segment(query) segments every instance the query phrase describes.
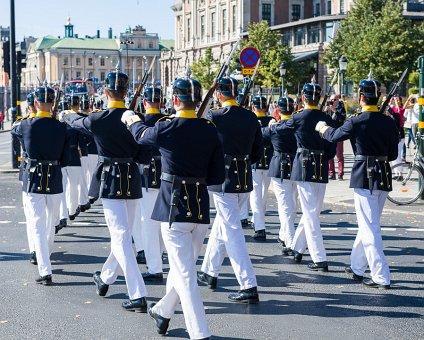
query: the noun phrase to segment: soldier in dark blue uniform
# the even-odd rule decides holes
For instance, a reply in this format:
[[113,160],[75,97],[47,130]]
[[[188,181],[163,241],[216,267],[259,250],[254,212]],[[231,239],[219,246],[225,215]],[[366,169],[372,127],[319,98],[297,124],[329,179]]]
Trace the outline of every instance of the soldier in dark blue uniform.
[[208,326],[200,293],[196,280],[196,261],[201,249],[210,222],[209,213],[209,197],[206,185],[220,185],[224,180],[224,161],[222,148],[214,124],[204,119],[198,119],[195,110],[197,104],[201,99],[201,84],[188,76],[175,80],[173,86],[173,100],[177,115],[157,122],[153,127],[129,110],[123,118],[138,143],[158,147],[162,157],[162,170],[160,190],[151,219],[161,222],[163,240],[167,249],[170,269],[167,281],[166,295],[156,304],[149,308],[149,313],[156,321],[157,331],[161,334],[165,334],[172,316],[180,300],[186,322],[186,326],[191,339],[209,339],[211,333]]
[[[293,129],[280,129],[278,133],[268,127],[262,128],[264,140],[270,140],[274,149],[269,169],[268,175],[271,179],[275,196],[277,200],[280,223],[279,237],[278,240],[283,247],[282,252],[285,255],[292,255],[292,248],[293,238],[295,233],[294,222],[296,215],[297,187],[296,182],[291,179],[293,164],[297,148],[297,144]],[[277,110],[281,119],[276,124],[284,126],[294,111],[294,100],[286,94],[279,98],[277,104]]]
[[313,263],[308,264],[308,269],[328,271],[328,265],[320,225],[319,217],[323,204],[326,186],[328,182],[328,159],[334,158],[336,145],[323,140],[315,130],[316,123],[321,120],[333,124],[331,118],[317,108],[321,94],[321,87],[314,82],[304,85],[302,93],[302,100],[305,105],[304,110],[291,116],[284,125],[275,125],[273,129],[276,133],[284,134],[284,130],[293,129],[297,144],[297,148],[290,180],[296,181],[303,214],[293,240],[292,249],[295,257],[295,261],[300,262],[304,251],[308,247]]
[[226,251],[240,286],[240,292],[228,295],[230,300],[236,302],[242,302],[255,303],[259,301],[256,278],[247,249],[243,232],[240,221],[240,208],[248,199],[253,186],[251,165],[259,161],[263,153],[263,143],[261,129],[257,116],[249,110],[239,107],[236,100],[238,81],[232,78],[222,78],[217,89],[217,97],[222,105],[221,109],[211,111],[207,117],[216,125],[220,141],[223,146],[225,157],[225,167],[226,177],[223,185],[216,185],[209,188],[213,195],[217,215],[213,224],[202,266],[202,272],[198,274],[199,281],[207,283],[210,288],[216,288],[217,280]]
[[90,197],[101,197],[105,216],[111,238],[111,252],[102,269],[94,274],[94,278],[97,288],[97,292],[101,297],[106,295],[109,285],[115,282],[121,268],[125,277],[130,300],[121,304],[125,309],[138,312],[147,312],[147,305],[146,301],[147,291],[136,261],[132,247],[131,230],[142,195],[141,188],[141,177],[137,163],[146,162],[144,150],[135,142],[131,134],[121,122],[121,116],[125,110],[124,99],[128,90],[129,80],[126,74],[117,71],[107,74],[105,93],[108,99],[108,110],[96,112],[86,117],[69,110],[63,117],[67,124],[78,130],[93,135],[99,154],[99,162],[90,186]]
[[[250,195],[250,205],[253,215],[252,220],[255,231],[253,238],[256,240],[262,241],[266,240],[265,223],[266,206],[270,181],[270,177],[268,177],[268,172],[270,163],[273,153],[273,147],[270,140],[263,138],[264,147],[263,152],[259,161],[252,166],[253,170],[252,174],[253,184],[253,189]],[[264,96],[258,95],[253,98],[252,103],[252,110],[256,115],[261,127],[267,127],[269,123],[273,118],[266,115],[268,109],[267,100]]]
[[[161,234],[161,227],[160,222],[151,218],[155,203],[158,195],[161,182],[160,178],[162,171],[161,156],[158,148],[152,145],[149,163],[141,165],[143,188],[143,198],[140,212],[141,224],[139,219],[133,229],[133,237],[137,252],[144,250],[148,271],[142,274],[145,281],[162,281],[163,277],[162,256],[164,246]],[[151,127],[166,116],[160,113],[160,107],[162,99],[162,93],[161,88],[152,83],[147,85],[144,89],[143,98],[143,105],[145,112],[142,116],[146,125]]]
[[[82,172],[80,181],[78,185],[78,198],[79,210],[82,212],[89,210],[91,206],[89,199],[88,192],[90,183],[88,179],[88,150],[87,139],[91,137],[86,134],[80,132],[81,143],[78,144],[79,149],[81,166]],[[89,99],[87,95],[83,95],[80,100],[79,109],[79,114],[86,116],[90,113],[90,103]]]
[[[343,125],[337,129],[329,127],[326,122],[319,122],[315,127],[325,139],[332,142],[337,142],[350,139],[355,155],[350,183],[350,187],[354,189],[355,206],[358,223],[358,231],[351,254],[351,265],[345,268],[354,280],[362,281],[367,286],[385,289],[390,288],[390,271],[383,250],[380,221],[381,215],[388,192],[392,190],[391,168],[388,162],[396,159],[398,151],[398,131],[392,118],[379,112],[377,105],[380,94],[380,83],[370,78],[359,83],[359,97],[362,113],[355,117],[347,119]],[[362,279],[368,265],[372,274],[370,279]]]
[[55,95],[52,88],[44,86],[36,88],[34,102],[37,112],[35,118],[23,120],[12,129],[11,133],[24,142],[27,157],[26,170],[23,174],[23,191],[27,193],[27,212],[31,221],[30,225],[36,253],[39,273],[39,277],[35,281],[40,284],[52,285],[52,272],[50,260],[54,238],[54,226],[57,218],[62,190],[62,175],[60,166],[66,146],[66,139],[65,126],[52,118],[50,112],[52,108]]

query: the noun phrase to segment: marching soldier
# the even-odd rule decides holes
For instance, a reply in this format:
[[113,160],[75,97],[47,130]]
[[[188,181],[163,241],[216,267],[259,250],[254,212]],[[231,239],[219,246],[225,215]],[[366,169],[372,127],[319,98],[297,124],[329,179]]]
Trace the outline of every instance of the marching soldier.
[[314,127],[319,120],[326,121],[330,126],[333,122],[330,117],[318,109],[319,100],[321,95],[321,87],[313,81],[304,85],[302,92],[302,100],[304,104],[304,110],[291,116],[284,125],[276,124],[271,129],[278,134],[284,135],[286,129],[293,129],[297,142],[297,148],[292,171],[291,180],[296,181],[298,191],[303,214],[295,233],[292,246],[295,261],[300,262],[303,254],[307,247],[313,262],[307,265],[310,270],[328,271],[328,264],[322,236],[319,217],[323,204],[326,186],[328,182],[328,159],[335,157],[335,144],[329,143],[321,139]]
[[152,127],[148,123],[144,123],[133,111],[127,111],[122,118],[129,128],[138,143],[158,147],[161,154],[162,168],[160,191],[153,212],[152,219],[161,222],[162,234],[168,254],[170,269],[167,281],[166,295],[156,304],[152,304],[149,309],[150,316],[155,320],[158,334],[166,334],[170,320],[180,300],[190,339],[209,339],[211,334],[207,322],[199,288],[196,281],[196,261],[201,249],[209,225],[209,197],[206,185],[220,185],[224,180],[224,166],[223,151],[213,124],[205,119],[198,119],[195,110],[197,104],[201,99],[201,84],[188,76],[176,79],[173,85],[173,101],[176,112],[176,116],[159,121]]
[[107,75],[105,92],[108,99],[108,109],[91,114],[85,117],[68,110],[62,117],[71,127],[93,136],[98,147],[99,157],[98,165],[90,187],[90,197],[101,197],[105,216],[111,239],[111,252],[101,271],[97,271],[93,276],[98,295],[105,296],[110,285],[115,283],[121,268],[125,277],[130,301],[123,302],[122,307],[130,311],[147,313],[147,305],[146,301],[147,291],[138,267],[132,247],[131,236],[131,230],[136,212],[140,205],[141,191],[141,176],[136,162],[142,163],[146,161],[143,150],[139,147],[127,129],[120,121],[122,114],[125,110],[124,99],[129,87],[129,79],[127,75],[117,70]]
[[[392,176],[389,162],[397,158],[398,148],[398,131],[393,119],[380,112],[377,105],[380,94],[380,82],[370,77],[359,82],[359,99],[362,112],[359,116],[348,118],[340,128],[336,129],[329,127],[326,122],[320,121],[316,126],[322,137],[331,142],[337,142],[350,139],[355,153],[355,159],[352,169],[350,187],[354,189],[354,196],[356,212],[358,223],[358,231],[351,254],[351,265],[345,268],[346,272],[356,281],[362,281],[366,286],[384,289],[390,288],[390,271],[383,250],[380,221],[381,215],[388,192],[392,190]],[[372,274],[370,280],[363,277],[368,265]]]
[[[270,139],[263,139],[264,145],[263,153],[262,153],[261,158],[257,163],[253,165],[252,180],[253,178],[253,190],[250,195],[250,205],[252,210],[253,216],[252,220],[255,232],[253,239],[260,241],[266,240],[265,223],[266,204],[270,182],[270,177],[268,177],[268,172],[270,163],[273,153],[273,148]],[[267,100],[264,96],[258,95],[253,98],[252,103],[252,110],[256,115],[261,127],[267,127],[272,118],[272,117],[266,115],[267,109]]]
[[[273,146],[274,150],[269,169],[268,175],[271,179],[277,202],[280,224],[279,236],[278,240],[282,247],[282,251],[283,255],[293,255],[292,250],[293,237],[295,232],[294,223],[296,215],[297,188],[295,181],[291,180],[293,164],[297,148],[296,140],[293,130],[289,129],[282,130],[279,135],[268,127],[264,127],[262,131],[265,140],[270,140]],[[277,124],[285,125],[292,114],[294,109],[294,101],[286,93],[284,97],[279,97],[276,108],[279,115],[279,119]],[[270,124],[276,123],[272,121]]]
[[[91,205],[89,201],[88,192],[90,184],[88,170],[88,143],[89,135],[81,133],[83,141],[80,146],[80,156],[82,171],[82,178],[78,187],[79,207],[82,213],[90,209]],[[87,95],[83,95],[80,101],[80,107],[79,114],[86,116],[90,113],[90,101]]]
[[[148,272],[142,273],[144,281],[162,281],[163,277],[162,258],[162,254],[164,247],[162,238],[160,221],[156,221],[151,218],[154,207],[159,191],[161,181],[160,177],[162,172],[161,156],[159,151],[156,147],[152,147],[149,164],[142,164],[143,200],[141,207],[141,235],[144,246],[144,250]],[[143,101],[143,106],[145,109],[143,116],[145,125],[152,127],[161,119],[166,116],[160,113],[160,107],[162,95],[161,88],[153,84],[144,88]]]
[[34,244],[39,273],[36,283],[47,285],[52,285],[52,272],[50,260],[54,238],[54,227],[59,209],[60,195],[63,191],[61,170],[60,166],[66,145],[66,130],[64,125],[51,118],[51,111],[55,95],[54,90],[46,86],[36,88],[34,95],[34,102],[37,112],[35,118],[23,120],[12,129],[11,133],[23,141],[27,153],[26,170],[23,174],[23,191],[27,193],[27,213],[29,218],[32,237]]
[[237,93],[238,81],[232,78],[221,78],[217,90],[217,97],[222,105],[222,109],[211,111],[207,118],[217,126],[218,136],[223,146],[225,157],[225,182],[221,185],[214,185],[209,188],[212,193],[217,214],[213,224],[202,266],[202,272],[198,273],[199,282],[206,283],[210,288],[215,289],[217,284],[217,280],[226,251],[230,259],[237,279],[240,286],[240,291],[229,295],[230,301],[239,302],[255,303],[259,301],[256,278],[246,245],[244,235],[240,221],[240,207],[249,199],[249,194],[253,189],[251,165],[259,161],[263,152],[263,145],[261,129],[255,114],[250,111],[240,107],[235,99]]

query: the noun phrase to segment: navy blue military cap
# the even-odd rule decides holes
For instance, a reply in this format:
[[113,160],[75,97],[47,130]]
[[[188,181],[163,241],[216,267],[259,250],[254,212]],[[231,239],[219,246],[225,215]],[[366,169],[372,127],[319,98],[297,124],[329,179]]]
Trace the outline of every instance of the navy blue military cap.
[[128,90],[129,86],[129,79],[128,75],[122,72],[118,71],[112,71],[114,72],[109,72],[105,80],[106,88],[106,89],[111,90],[120,91],[124,91]]
[[161,101],[162,93],[160,86],[159,86],[156,84],[148,84],[144,89],[143,98],[148,102],[159,102]]
[[70,98],[70,105],[73,106],[78,106],[80,102],[80,99],[78,95],[72,94],[72,96]]
[[40,86],[35,89],[34,94],[34,98],[40,103],[53,103],[55,98],[55,92],[53,88],[46,86]]
[[69,110],[70,108],[69,101],[65,100],[63,100],[59,102],[59,109],[60,111]]
[[80,109],[85,110],[89,109],[90,103],[89,99],[88,97],[84,95],[84,97],[83,95],[80,101]]
[[27,102],[28,106],[34,106],[34,94],[35,93],[31,92],[27,95]]
[[177,96],[181,101],[186,102],[198,102],[202,100],[202,88],[200,83],[196,78],[191,78],[188,73],[188,76],[176,79],[173,83],[173,95]]
[[372,98],[379,98],[381,94],[381,89],[380,91],[381,84],[378,80],[374,80],[372,72],[370,71],[368,75],[368,79],[364,79],[360,81],[359,86],[359,95],[364,95],[365,97]]
[[311,81],[310,83],[305,83],[302,90],[302,93],[306,99],[311,100],[319,99],[320,98],[322,89],[321,89],[320,85],[316,83],[315,76],[314,76]]
[[290,97],[286,95],[286,96],[283,97],[279,97],[277,104],[280,111],[285,112],[293,112],[294,108],[294,100]]
[[238,82],[236,79],[229,77],[223,77],[219,82],[217,89],[217,91],[221,92],[222,95],[229,97],[236,97],[238,93]]
[[267,105],[267,100],[264,96],[258,95],[254,97],[253,96],[252,102],[253,106],[257,109],[265,109]]

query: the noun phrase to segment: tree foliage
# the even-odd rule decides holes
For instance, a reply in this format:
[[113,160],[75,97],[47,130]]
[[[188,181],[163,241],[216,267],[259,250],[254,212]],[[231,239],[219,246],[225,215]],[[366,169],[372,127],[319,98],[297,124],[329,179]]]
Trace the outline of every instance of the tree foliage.
[[192,64],[191,69],[193,77],[199,80],[204,89],[209,89],[214,79],[216,70],[218,65],[218,61],[213,57],[212,49],[210,47],[205,50],[204,56],[197,61]]
[[265,20],[259,23],[249,23],[248,28],[248,38],[240,43],[240,51],[246,47],[254,47],[261,53],[260,65],[255,80],[255,84],[260,86],[269,87],[267,88],[280,86],[281,82],[281,78],[279,68],[280,64],[284,61],[287,69],[285,80],[286,85],[289,82],[296,84],[296,90],[297,88],[297,81],[301,75],[293,59],[290,47],[282,44],[280,33],[271,30],[267,21]]
[[402,14],[403,6],[403,1],[395,0],[355,0],[354,6],[342,22],[337,33],[327,49],[323,61],[334,68],[338,68],[338,60],[342,54],[348,58],[347,78],[352,80],[357,84],[361,79],[366,78],[371,69],[375,77],[387,86],[392,82],[396,81],[405,68],[409,67],[410,72],[416,68],[416,60],[420,53],[419,47],[424,42],[423,25],[414,25],[411,21],[404,18]]

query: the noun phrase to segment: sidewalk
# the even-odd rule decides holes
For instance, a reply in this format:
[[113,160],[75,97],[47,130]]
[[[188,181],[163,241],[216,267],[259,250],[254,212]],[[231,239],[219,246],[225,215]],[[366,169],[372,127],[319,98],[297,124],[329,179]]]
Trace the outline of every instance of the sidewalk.
[[0,133],[9,132],[11,129],[11,123],[12,125],[11,121],[7,121],[3,122],[3,130],[0,130]]

